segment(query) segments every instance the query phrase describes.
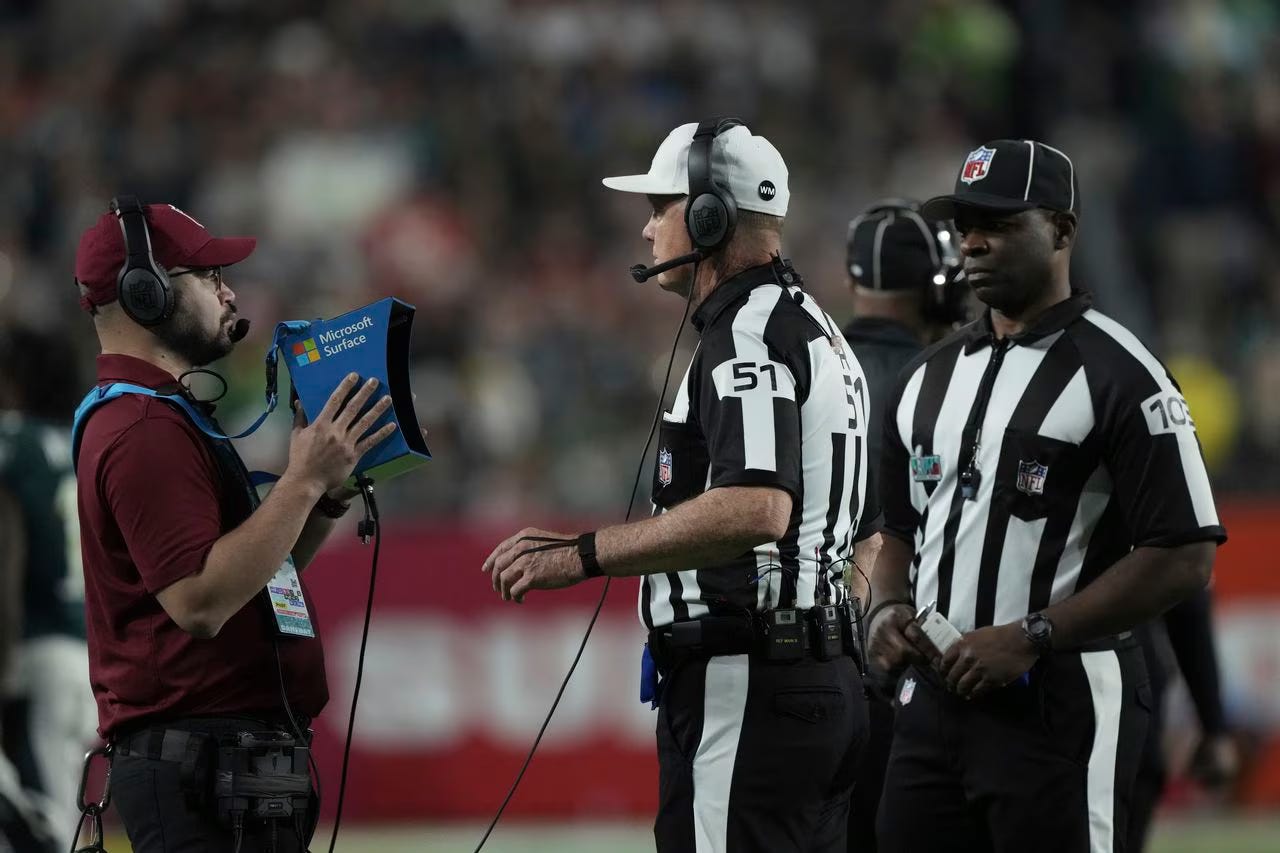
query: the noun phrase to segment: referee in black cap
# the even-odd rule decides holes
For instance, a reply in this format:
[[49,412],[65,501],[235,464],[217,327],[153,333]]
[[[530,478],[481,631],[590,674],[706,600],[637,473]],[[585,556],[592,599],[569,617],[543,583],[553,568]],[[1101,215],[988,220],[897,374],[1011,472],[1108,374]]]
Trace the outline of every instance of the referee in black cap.
[[[923,218],[915,201],[891,198],[871,204],[848,223],[846,269],[852,296],[853,318],[843,332],[863,368],[867,383],[870,427],[868,464],[873,472],[878,470],[882,445],[883,406],[900,371],[929,344],[944,336],[966,317],[967,291],[960,279],[960,261],[951,223]],[[848,840],[850,852],[875,853],[874,824],[892,737],[892,708],[888,701],[894,684],[877,684],[869,703],[870,730],[851,800]],[[860,577],[846,577],[851,589],[861,589]]]
[[[1088,295],[1070,286],[1069,261],[1077,230],[1079,203],[1075,167],[1065,152],[1032,140],[996,140],[967,154],[952,193],[924,204],[923,216],[955,219],[967,282],[989,311],[925,351],[904,370],[887,404],[881,483],[886,536],[874,570],[869,654],[880,668],[897,673],[914,666],[898,690],[893,744],[877,824],[881,851],[937,850],[1124,851],[1131,790],[1151,705],[1150,684],[1133,629],[1203,588],[1211,574],[1216,544],[1224,541],[1191,415],[1177,385],[1159,360],[1124,327],[1092,308]],[[930,610],[944,618],[960,636],[924,635],[916,614]]]

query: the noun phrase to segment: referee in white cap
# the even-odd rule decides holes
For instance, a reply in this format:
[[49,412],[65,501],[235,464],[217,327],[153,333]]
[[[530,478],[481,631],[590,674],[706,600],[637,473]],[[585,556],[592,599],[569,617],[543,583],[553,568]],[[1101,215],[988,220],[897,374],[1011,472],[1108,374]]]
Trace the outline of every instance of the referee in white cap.
[[865,377],[835,323],[802,289],[800,274],[780,254],[780,236],[789,198],[786,166],[774,146],[733,119],[681,125],[662,143],[647,174],[605,179],[610,188],[647,195],[651,210],[642,235],[652,246],[655,266],[632,271],[689,301],[699,346],[662,421],[652,489],[653,517],[576,536],[527,528],[499,545],[484,565],[503,596],[519,600],[530,590],[566,586],[596,575],[641,576],[639,610],[648,638],[644,662],[651,676],[641,698],[656,703],[660,785],[655,837],[661,853],[731,851],[844,853],[849,795],[867,726],[866,702],[855,658],[849,595],[840,576],[879,513],[867,506]]
[[[963,160],[953,192],[924,204],[923,216],[955,220],[966,279],[989,311],[906,366],[887,405],[881,486],[886,536],[872,577],[871,658],[891,673],[915,664],[898,689],[894,736],[878,820],[881,853],[936,850],[1110,853],[1124,849],[1131,791],[1152,703],[1147,671],[1131,630],[1204,587],[1210,576],[1217,544],[1224,540],[1191,415],[1177,385],[1160,361],[1125,328],[1092,307],[1089,295],[1071,288],[1069,262],[1077,231],[1079,196],[1074,165],[1065,153],[1038,141],[1002,139],[978,147]],[[915,626],[916,610],[932,605],[962,635],[942,653]]]

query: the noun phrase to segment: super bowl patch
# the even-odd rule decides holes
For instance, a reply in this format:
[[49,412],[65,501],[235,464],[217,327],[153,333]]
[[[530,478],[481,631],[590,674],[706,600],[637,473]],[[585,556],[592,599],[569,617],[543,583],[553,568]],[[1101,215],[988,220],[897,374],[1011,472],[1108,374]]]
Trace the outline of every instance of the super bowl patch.
[[1019,460],[1016,488],[1023,493],[1030,495],[1043,495],[1048,471],[1048,467],[1036,461],[1024,462]]
[[939,482],[942,478],[942,466],[941,455],[919,455],[911,457],[910,464],[912,479],[916,482]]

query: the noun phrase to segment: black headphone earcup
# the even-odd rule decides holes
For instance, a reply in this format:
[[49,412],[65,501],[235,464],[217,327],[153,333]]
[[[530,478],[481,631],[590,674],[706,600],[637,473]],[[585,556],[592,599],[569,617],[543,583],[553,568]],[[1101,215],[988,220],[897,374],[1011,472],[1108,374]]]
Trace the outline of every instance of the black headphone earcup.
[[692,243],[695,248],[708,252],[719,249],[731,238],[736,221],[736,204],[731,196],[703,193],[691,199],[686,208],[685,215],[686,226]]
[[123,309],[128,316],[140,325],[149,326],[157,325],[167,319],[172,311],[171,287],[169,283],[158,278],[152,271],[141,268],[133,268],[125,271],[119,281],[119,297]]

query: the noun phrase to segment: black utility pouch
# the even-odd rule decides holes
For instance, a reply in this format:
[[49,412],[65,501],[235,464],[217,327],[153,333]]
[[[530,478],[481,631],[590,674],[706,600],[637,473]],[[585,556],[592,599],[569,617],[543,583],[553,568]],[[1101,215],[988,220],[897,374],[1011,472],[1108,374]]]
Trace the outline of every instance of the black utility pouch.
[[780,608],[767,611],[763,614],[766,659],[772,661],[790,661],[804,658],[808,649],[808,625],[804,611],[798,608]]
[[308,767],[310,748],[285,732],[237,732],[219,736],[216,767],[213,779],[213,796],[219,821],[228,827],[237,828],[248,819],[263,820],[285,819],[300,822],[305,821],[310,805],[312,785]]
[[843,655],[843,645],[841,621],[837,605],[821,604],[810,608],[807,614],[811,633],[810,646],[816,659],[822,661],[832,660]]

